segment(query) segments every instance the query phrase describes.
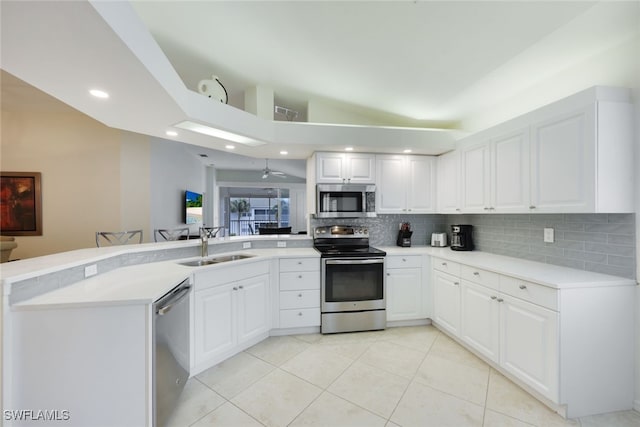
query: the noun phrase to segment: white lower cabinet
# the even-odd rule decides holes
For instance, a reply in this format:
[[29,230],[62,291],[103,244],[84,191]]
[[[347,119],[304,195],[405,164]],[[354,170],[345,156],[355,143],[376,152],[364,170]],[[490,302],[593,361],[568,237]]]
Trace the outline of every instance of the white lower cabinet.
[[[255,276],[220,284],[203,282],[207,276],[195,274],[194,316],[193,332],[194,342],[193,349],[194,353],[192,374],[199,372],[268,336],[270,328],[270,322],[269,273]],[[260,272],[259,266],[256,271]]]
[[558,366],[559,362],[558,335],[558,313],[536,305],[505,295],[500,295],[498,299],[500,304],[500,364],[504,369],[522,379],[529,385],[544,396],[554,401],[558,401]]
[[441,327],[455,336],[459,336],[460,332],[460,279],[447,273],[438,271],[434,271],[433,279],[434,293],[434,321]]
[[386,312],[387,316],[387,321],[394,321],[413,320],[420,319],[425,317],[425,311],[423,305],[423,290],[421,260],[422,256],[387,256],[387,275],[386,279],[387,302]]
[[318,327],[321,321],[320,308],[321,299],[320,284],[320,258],[284,258],[279,260],[279,315],[278,320],[280,329]]
[[497,292],[491,289],[466,281],[462,281],[461,288],[461,332],[460,337],[463,341],[488,358],[496,362],[499,362],[500,314],[500,309],[497,299]]

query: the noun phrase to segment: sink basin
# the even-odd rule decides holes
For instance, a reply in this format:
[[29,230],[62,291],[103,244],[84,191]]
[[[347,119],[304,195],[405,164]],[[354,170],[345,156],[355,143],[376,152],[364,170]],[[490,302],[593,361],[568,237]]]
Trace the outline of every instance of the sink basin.
[[250,258],[254,257],[254,255],[240,254],[235,254],[233,255],[223,255],[216,257],[211,258],[207,258],[191,261],[180,263],[181,265],[190,266],[203,266],[222,263]]

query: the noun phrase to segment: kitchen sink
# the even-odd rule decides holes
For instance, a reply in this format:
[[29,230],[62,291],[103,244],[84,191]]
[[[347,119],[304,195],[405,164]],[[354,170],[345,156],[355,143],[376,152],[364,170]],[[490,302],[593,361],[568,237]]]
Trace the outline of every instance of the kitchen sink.
[[206,258],[190,261],[180,263],[181,265],[197,267],[198,266],[203,266],[222,263],[239,260],[250,258],[254,257],[256,255],[240,254],[235,254],[233,255],[223,255],[216,257],[210,258]]

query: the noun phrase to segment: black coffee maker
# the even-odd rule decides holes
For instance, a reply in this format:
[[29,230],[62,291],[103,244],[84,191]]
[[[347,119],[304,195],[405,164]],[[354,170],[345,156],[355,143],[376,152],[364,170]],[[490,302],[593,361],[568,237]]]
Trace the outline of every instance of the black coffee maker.
[[474,249],[472,237],[472,225],[452,225],[451,228],[452,232],[451,243],[451,249],[459,251],[469,251]]

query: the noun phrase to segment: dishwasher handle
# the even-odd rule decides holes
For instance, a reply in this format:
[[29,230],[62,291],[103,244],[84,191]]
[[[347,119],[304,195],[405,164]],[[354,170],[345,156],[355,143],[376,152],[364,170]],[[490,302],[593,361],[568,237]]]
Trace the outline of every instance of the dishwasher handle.
[[161,316],[167,314],[171,310],[173,306],[177,304],[187,296],[191,290],[191,286],[185,286],[175,291],[175,292],[167,301],[163,301],[163,305],[156,308],[156,314]]

